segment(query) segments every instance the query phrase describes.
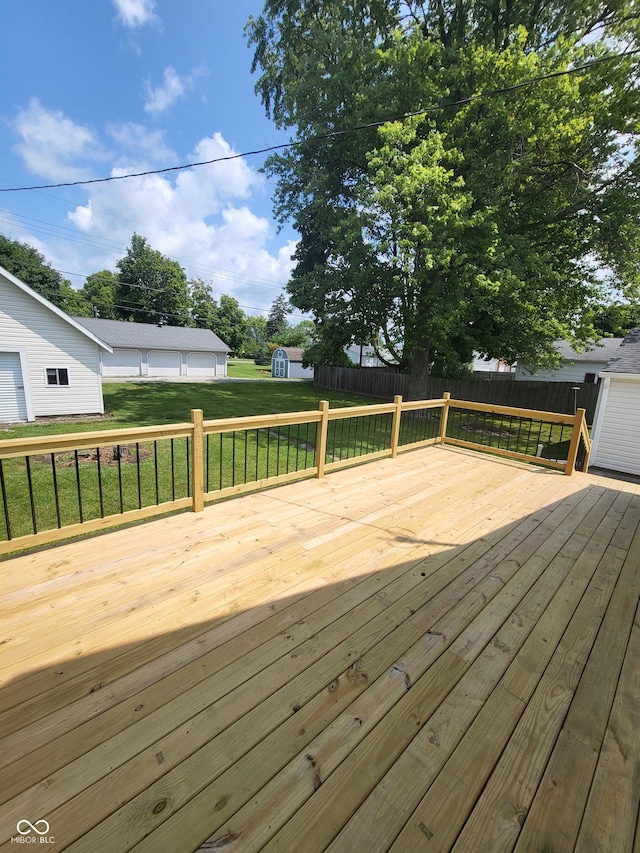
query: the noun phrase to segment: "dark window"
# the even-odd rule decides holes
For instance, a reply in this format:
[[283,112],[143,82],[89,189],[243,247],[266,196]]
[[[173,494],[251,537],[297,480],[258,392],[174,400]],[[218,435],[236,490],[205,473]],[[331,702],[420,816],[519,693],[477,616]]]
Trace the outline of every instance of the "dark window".
[[596,380],[596,374],[594,373],[586,373],[585,375],[584,382],[587,383],[594,384]]
[[46,368],[46,379],[47,385],[52,386],[56,385],[61,386],[69,386],[68,368]]

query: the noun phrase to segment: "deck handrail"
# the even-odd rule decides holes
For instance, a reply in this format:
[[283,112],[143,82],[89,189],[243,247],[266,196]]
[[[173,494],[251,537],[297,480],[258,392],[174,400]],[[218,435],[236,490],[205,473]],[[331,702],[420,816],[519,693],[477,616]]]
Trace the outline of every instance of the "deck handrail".
[[[572,474],[576,467],[587,470],[591,443],[583,408],[570,415],[456,400],[446,394],[440,399],[405,401],[398,394],[393,402],[330,409],[328,401],[321,401],[317,410],[205,420],[201,410],[192,410],[190,422],[4,440],[0,441],[0,554],[47,543],[176,510],[201,511],[212,500],[310,476],[321,478],[327,471],[437,443],[477,450],[541,465]],[[59,492],[61,485],[72,490],[75,520],[67,523]],[[116,483],[116,511],[109,510],[103,490],[106,479]],[[41,521],[43,481],[53,490],[48,502],[49,521]],[[569,449],[563,458],[542,456],[554,442]],[[129,455],[126,461],[135,463],[135,474],[123,473],[123,447]],[[115,462],[102,463],[102,449],[113,446]],[[170,493],[162,494],[161,482],[170,465]],[[21,506],[14,496],[18,479],[25,492]],[[96,484],[87,486],[89,465],[96,467]],[[99,509],[87,510],[87,503],[97,504],[95,489],[99,490]],[[133,492],[134,506],[127,506],[126,488]],[[157,450],[164,442],[169,449]],[[212,483],[212,469],[218,481]]]

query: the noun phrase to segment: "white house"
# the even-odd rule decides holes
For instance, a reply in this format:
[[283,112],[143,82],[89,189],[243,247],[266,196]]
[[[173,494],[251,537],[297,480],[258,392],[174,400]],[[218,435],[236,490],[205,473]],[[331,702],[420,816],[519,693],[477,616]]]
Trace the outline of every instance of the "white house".
[[108,344],[6,270],[0,266],[0,422],[31,421],[40,416],[102,414],[104,410],[100,372],[100,354],[112,352]]
[[592,431],[592,442],[591,465],[640,476],[640,328],[636,328],[624,339],[615,356],[611,358],[600,375],[601,384]]
[[594,383],[598,381],[598,375],[606,366],[609,361],[617,352],[622,342],[622,338],[604,338],[599,341],[597,346],[582,353],[577,353],[567,342],[561,341],[556,343],[556,348],[562,359],[562,365],[554,370],[529,370],[525,364],[517,363],[515,381],[541,381],[587,383]]
[[113,351],[103,353],[100,368],[103,377],[189,377],[203,380],[226,376],[229,347],[211,330],[129,322],[94,318],[76,318],[77,322],[108,343]]
[[313,378],[314,374],[314,370],[312,366],[308,367],[302,367],[303,353],[303,348],[285,347],[280,347],[273,352],[272,359],[271,374],[273,378],[284,378],[288,379],[299,378]]

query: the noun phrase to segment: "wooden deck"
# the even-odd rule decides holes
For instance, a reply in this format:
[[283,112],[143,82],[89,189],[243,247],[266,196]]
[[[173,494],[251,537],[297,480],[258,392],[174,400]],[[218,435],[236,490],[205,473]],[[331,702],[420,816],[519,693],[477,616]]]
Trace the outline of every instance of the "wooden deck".
[[640,851],[640,715],[640,485],[582,474],[571,477],[447,448],[433,447],[209,507],[0,563],[0,850],[15,850],[16,839],[51,840],[51,851],[182,853],[195,850],[375,853],[379,851],[607,851]]

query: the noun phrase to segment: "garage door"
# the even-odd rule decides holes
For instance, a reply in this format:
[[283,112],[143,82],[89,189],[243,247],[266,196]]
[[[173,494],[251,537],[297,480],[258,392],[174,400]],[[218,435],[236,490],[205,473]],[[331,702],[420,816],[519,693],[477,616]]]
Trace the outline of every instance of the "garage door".
[[169,351],[149,351],[148,358],[148,368],[149,376],[180,376],[181,372],[181,356],[179,352]]
[[9,422],[24,421],[28,420],[26,400],[19,353],[5,352],[0,352],[0,422]]
[[597,446],[591,460],[591,465],[632,474],[640,475],[640,418],[638,414],[640,403],[640,382],[631,380],[612,378],[610,384],[603,414]]
[[196,352],[188,354],[187,371],[187,375],[192,377],[209,378],[216,376],[216,355],[211,353]]
[[141,357],[139,351],[131,349],[114,349],[113,353],[103,352],[103,375],[113,377],[139,376],[141,372]]

